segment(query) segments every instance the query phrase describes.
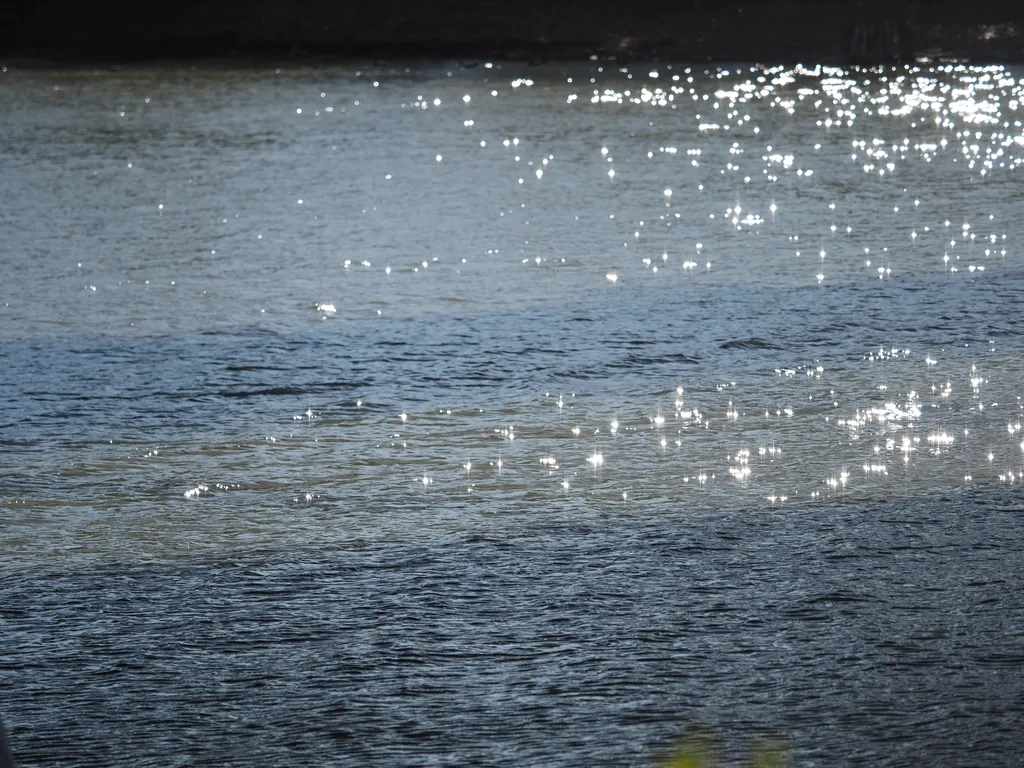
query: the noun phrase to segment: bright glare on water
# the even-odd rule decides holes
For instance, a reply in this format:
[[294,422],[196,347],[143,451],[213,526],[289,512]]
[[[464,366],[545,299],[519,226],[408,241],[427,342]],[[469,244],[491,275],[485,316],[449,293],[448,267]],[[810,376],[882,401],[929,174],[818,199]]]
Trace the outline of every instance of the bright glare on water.
[[[281,608],[297,633],[297,657],[279,644],[251,651],[259,666],[280,664],[283,705],[267,693],[242,695],[242,721],[267,719],[294,741],[240,731],[230,746],[226,699],[168,678],[118,683],[108,704],[128,719],[142,716],[140,741],[124,723],[103,726],[126,756],[80,735],[81,765],[141,764],[183,710],[168,705],[150,721],[138,712],[147,685],[210,709],[204,760],[322,765],[324,754],[354,754],[353,764],[408,764],[417,739],[456,764],[495,763],[519,753],[490,752],[481,743],[503,709],[461,727],[479,730],[462,741],[442,733],[478,696],[494,695],[556,712],[560,697],[593,695],[552,725],[540,717],[493,738],[520,747],[525,764],[621,764],[650,758],[682,723],[711,722],[726,733],[775,728],[808,764],[841,764],[849,755],[922,764],[943,751],[943,721],[965,700],[1017,706],[977,722],[992,764],[1008,764],[1021,726],[1020,682],[998,687],[1022,662],[1022,557],[1016,534],[1024,478],[1024,82],[1014,69],[941,64],[878,69],[502,64],[248,69],[9,70],[0,75],[0,631],[16,638],[0,669],[12,669],[1,711],[28,740],[29,756],[52,763],[50,728],[85,728],[86,695],[65,691],[69,675],[103,692],[106,667],[38,627],[111,630],[137,640],[145,618],[109,605],[128,579],[176,626],[163,626],[152,643],[188,637],[187,624],[261,620],[252,596],[287,583],[288,601],[301,598],[305,577],[324,592]],[[408,594],[448,606],[446,631],[502,646],[507,676],[431,698],[440,680],[471,665],[437,660],[411,683],[388,650],[367,651],[364,669],[342,653],[316,650],[331,638],[371,641],[321,611],[369,610],[367,624],[410,637],[407,654],[423,652],[434,642],[390,613],[417,611]],[[719,626],[707,610],[744,595],[737,617],[724,619],[735,644],[771,652],[760,667],[713,645],[681,664],[678,650],[622,639],[634,629],[688,617],[704,638]],[[901,678],[895,654],[850,628],[872,625],[899,646],[942,636],[941,673],[966,675],[970,691],[923,694],[940,677]],[[307,730],[300,714],[321,700],[311,678],[327,653],[335,676],[365,698],[362,719],[319,711],[354,741]],[[976,609],[979,654],[949,661],[970,644],[945,625],[915,635],[914,619],[891,613],[919,599],[931,622]],[[385,705],[408,682],[411,708],[435,713],[432,731],[424,722],[382,733],[369,723],[399,716]],[[798,623],[845,600],[874,602],[841,630]],[[513,668],[541,646],[594,665]],[[561,641],[530,639],[534,610],[569,622]],[[906,728],[907,749],[873,752],[878,729]],[[181,675],[235,675],[176,650]],[[482,613],[463,601],[478,587],[507,597]],[[873,711],[871,694],[894,677],[906,692]],[[85,655],[100,672],[60,666],[60,652]],[[820,553],[874,554],[825,568]],[[954,576],[992,586],[970,600]],[[571,738],[597,722],[604,733],[589,745]],[[509,633],[475,634],[480,615]],[[564,689],[544,691],[542,677],[565,675]],[[743,687],[753,680],[773,680],[770,696]],[[819,664],[840,672],[831,683],[813,679]],[[841,710],[853,717],[846,732],[830,729]],[[225,639],[208,627],[196,630],[211,647]],[[900,559],[916,536],[921,562]],[[945,597],[923,598],[929,574]],[[700,678],[704,700],[679,680]],[[573,571],[590,562],[608,579]]]

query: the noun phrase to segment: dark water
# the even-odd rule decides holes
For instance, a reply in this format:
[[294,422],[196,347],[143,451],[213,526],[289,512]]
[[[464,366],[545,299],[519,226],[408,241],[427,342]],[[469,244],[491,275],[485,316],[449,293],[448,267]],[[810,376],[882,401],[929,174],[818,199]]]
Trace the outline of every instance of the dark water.
[[639,765],[689,722],[714,723],[734,744],[768,726],[790,735],[800,764],[1013,764],[1019,759],[1023,684],[1016,671],[1024,660],[1022,557],[1016,535],[1020,503],[1004,494],[966,494],[922,504],[832,506],[814,513],[767,515],[743,509],[713,512],[677,508],[644,515],[595,516],[580,507],[575,521],[514,520],[473,525],[473,532],[440,535],[428,530],[388,541],[354,540],[347,546],[249,552],[245,557],[58,573],[39,569],[4,579],[6,636],[14,652],[5,663],[21,752],[64,764],[442,764]]
[[21,765],[650,765],[691,725],[715,730],[732,765],[759,734],[785,740],[795,765],[1019,765],[1024,758],[1024,549],[1020,542],[1024,352],[1019,104],[1024,88],[1006,68],[935,67],[892,70],[605,68],[598,63],[569,67],[173,68],[110,72],[7,70],[0,80],[0,493],[0,708]]

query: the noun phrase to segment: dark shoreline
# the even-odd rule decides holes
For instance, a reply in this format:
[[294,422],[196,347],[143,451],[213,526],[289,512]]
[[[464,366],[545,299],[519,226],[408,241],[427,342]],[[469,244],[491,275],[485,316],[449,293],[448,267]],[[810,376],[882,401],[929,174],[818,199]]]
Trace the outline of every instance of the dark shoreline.
[[911,2],[867,0],[787,0],[783,2],[751,2],[700,0],[639,0],[630,4],[619,0],[560,0],[512,3],[507,0],[426,0],[420,3],[396,0],[357,4],[324,0],[284,3],[279,0],[214,0],[205,4],[194,0],[150,7],[107,1],[86,3],[64,0],[13,3],[0,11],[0,55],[5,61],[119,63],[164,59],[267,57],[295,59],[380,59],[413,58],[547,60],[614,59],[852,63],[893,63],[927,58],[995,62],[1024,62],[1024,3],[1001,0]]

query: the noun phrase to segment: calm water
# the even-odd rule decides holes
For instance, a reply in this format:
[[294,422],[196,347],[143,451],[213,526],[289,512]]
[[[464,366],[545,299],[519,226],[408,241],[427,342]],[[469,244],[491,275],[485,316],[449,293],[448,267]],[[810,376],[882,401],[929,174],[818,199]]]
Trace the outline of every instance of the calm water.
[[5,70],[0,81],[0,705],[20,763],[41,766],[287,765],[650,765],[690,725],[713,727],[731,764],[760,733],[786,740],[795,765],[1017,765],[1024,761],[1024,551],[1020,539],[1024,461],[1024,272],[1022,79],[1012,69],[956,66],[863,70],[747,67],[451,64],[371,67],[158,67],[108,71]]

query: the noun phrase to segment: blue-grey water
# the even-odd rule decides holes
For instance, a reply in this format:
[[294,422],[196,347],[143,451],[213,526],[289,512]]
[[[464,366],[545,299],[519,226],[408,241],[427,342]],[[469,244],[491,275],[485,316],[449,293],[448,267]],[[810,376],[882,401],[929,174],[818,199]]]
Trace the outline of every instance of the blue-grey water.
[[421,64],[356,67],[173,65],[104,70],[6,68],[0,75],[0,707],[21,766],[652,765],[692,725],[715,731],[730,765],[763,733],[785,742],[793,765],[1017,766],[1024,760],[1024,498],[1024,272],[1022,79],[1014,69],[949,65],[864,69],[614,64]]

